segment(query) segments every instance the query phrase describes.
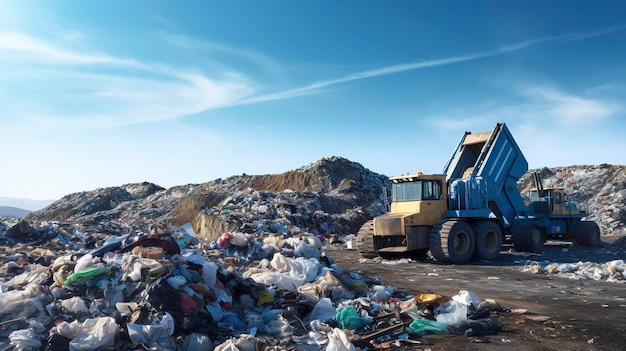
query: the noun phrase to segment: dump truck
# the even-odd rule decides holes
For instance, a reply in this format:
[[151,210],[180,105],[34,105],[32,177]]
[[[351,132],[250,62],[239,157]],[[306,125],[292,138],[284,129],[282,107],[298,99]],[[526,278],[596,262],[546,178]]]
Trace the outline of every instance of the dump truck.
[[562,202],[563,189],[535,187],[527,197],[533,200],[528,205],[524,200],[516,183],[528,170],[528,163],[505,123],[498,123],[493,130],[479,133],[465,132],[441,174],[412,174],[390,177],[391,193],[388,212],[366,222],[359,230],[356,240],[357,251],[364,257],[425,257],[429,251],[436,260],[445,263],[464,264],[474,257],[486,260],[492,260],[498,257],[504,244],[512,244],[517,251],[541,252],[546,241],[552,237],[573,238],[582,245],[598,245],[600,240],[600,230],[595,222],[583,220],[588,214]]

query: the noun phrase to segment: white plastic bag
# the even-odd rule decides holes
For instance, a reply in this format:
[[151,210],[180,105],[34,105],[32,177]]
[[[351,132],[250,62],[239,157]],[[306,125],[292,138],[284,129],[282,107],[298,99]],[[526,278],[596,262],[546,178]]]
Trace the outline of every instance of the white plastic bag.
[[452,301],[453,300],[461,304],[474,309],[475,310],[477,310],[480,304],[480,300],[478,296],[472,292],[465,290],[460,290],[458,294],[452,297]]
[[328,351],[356,351],[355,347],[349,340],[347,336],[344,331],[338,328],[333,328],[332,332],[328,334],[329,343],[326,349]]
[[132,324],[128,323],[127,328],[129,337],[134,347],[139,345],[143,345],[148,348],[153,350],[176,351],[176,344],[170,337],[164,326],[159,324],[157,325],[146,325]]
[[69,324],[78,324],[75,329],[76,336],[69,344],[70,351],[93,351],[102,348],[113,348],[115,345],[115,340],[119,332],[119,328],[113,317],[102,317],[98,318],[90,318],[79,324],[75,321]]
[[78,296],[74,296],[74,297],[67,299],[61,301],[61,305],[71,313],[75,315],[76,315],[89,312],[88,308],[86,304],[82,298]]
[[434,311],[436,317],[436,321],[443,324],[450,325],[455,324],[460,321],[467,319],[467,306],[459,303],[453,300],[447,302],[438,306]]
[[324,321],[333,319],[336,315],[336,308],[334,307],[330,298],[322,298],[314,307],[310,314],[305,317],[304,321],[308,323],[317,320]]

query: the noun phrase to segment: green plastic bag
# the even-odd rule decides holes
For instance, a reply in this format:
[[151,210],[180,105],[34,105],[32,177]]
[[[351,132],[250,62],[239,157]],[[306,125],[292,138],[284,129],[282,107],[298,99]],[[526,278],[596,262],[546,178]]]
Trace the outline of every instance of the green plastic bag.
[[83,270],[79,272],[76,272],[67,277],[67,278],[63,283],[63,285],[67,286],[77,282],[79,282],[91,279],[97,277],[106,273],[105,268],[99,267],[93,267],[95,268],[90,268]]
[[422,319],[415,319],[406,329],[411,332],[419,335],[432,334],[445,334],[449,333],[448,328],[446,324],[430,320]]
[[358,329],[373,322],[373,318],[369,316],[363,317],[359,315],[356,311],[354,307],[350,306],[345,306],[337,309],[336,318],[339,326],[343,329],[357,330]]

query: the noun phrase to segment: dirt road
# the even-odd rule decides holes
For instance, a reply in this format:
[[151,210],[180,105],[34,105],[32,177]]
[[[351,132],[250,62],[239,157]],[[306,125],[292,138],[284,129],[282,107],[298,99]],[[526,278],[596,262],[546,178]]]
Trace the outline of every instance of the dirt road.
[[497,335],[479,338],[472,338],[456,335],[427,335],[421,338],[427,345],[401,346],[405,349],[418,350],[600,350],[626,350],[626,286],[622,283],[612,283],[590,279],[575,280],[554,275],[536,274],[522,271],[528,261],[547,261],[561,263],[587,261],[600,263],[624,258],[607,248],[578,248],[562,243],[549,243],[542,254],[527,254],[508,251],[492,262],[473,261],[465,265],[442,265],[431,260],[406,262],[406,260],[387,261],[362,259],[355,250],[327,250],[328,254],[345,270],[380,279],[388,286],[396,288],[406,295],[415,295],[429,292],[452,296],[463,290],[471,291],[483,300],[492,299],[511,310],[526,310],[525,313],[498,312],[496,317],[504,330]]

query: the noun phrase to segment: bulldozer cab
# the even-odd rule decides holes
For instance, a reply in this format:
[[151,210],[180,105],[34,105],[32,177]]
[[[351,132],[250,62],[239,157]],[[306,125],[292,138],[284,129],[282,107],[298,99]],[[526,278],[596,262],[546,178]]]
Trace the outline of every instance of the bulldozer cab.
[[442,219],[447,208],[446,201],[446,182],[445,175],[426,175],[419,173],[416,175],[406,175],[395,177],[391,177],[390,181],[392,185],[391,194],[390,213],[396,214],[401,213],[408,214],[406,225],[433,225],[437,220]]
[[584,213],[577,206],[575,203],[566,201],[566,195],[562,188],[542,188],[544,189],[531,188],[528,193],[528,197],[534,214],[539,216],[544,215],[559,214],[557,215],[574,214]]
[[531,209],[535,215],[541,217],[551,215],[564,215],[581,214],[585,211],[580,211],[575,203],[566,201],[566,195],[563,188],[544,188],[540,173],[534,171],[533,176],[535,187],[530,189],[527,195],[530,202]]

